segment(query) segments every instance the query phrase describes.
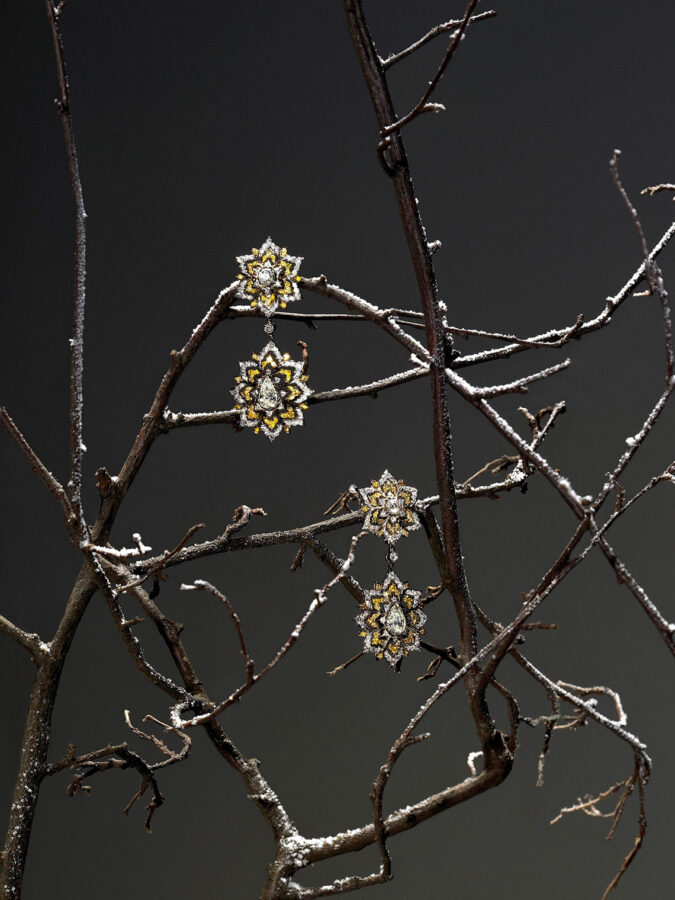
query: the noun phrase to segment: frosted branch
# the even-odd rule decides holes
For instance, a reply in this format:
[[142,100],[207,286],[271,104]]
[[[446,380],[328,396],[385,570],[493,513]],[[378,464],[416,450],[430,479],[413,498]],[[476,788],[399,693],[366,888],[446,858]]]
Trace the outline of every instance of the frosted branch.
[[405,116],[385,126],[382,130],[382,135],[385,142],[395,133],[400,131],[403,127],[425,111],[428,106],[430,98],[445,72],[462,39],[471,19],[474,10],[478,4],[478,0],[469,0],[464,17],[452,34],[446,51],[437,70],[417,104]]
[[61,507],[66,523],[71,531],[74,524],[72,507],[65,490],[58,480],[47,468],[30,445],[5,408],[0,406],[0,421],[28,460],[32,469],[55,498]]
[[70,394],[70,484],[72,504],[83,538],[85,533],[81,494],[82,470],[82,456],[85,449],[83,441],[83,350],[86,288],[86,215],[70,109],[69,89],[65,66],[59,23],[59,17],[64,4],[53,5],[52,0],[46,0],[46,7],[51,29],[59,90],[59,96],[55,102],[61,121],[65,141],[68,166],[75,209],[75,261],[72,335],[69,342],[71,355]]
[[[667,183],[664,183],[656,185],[647,187],[642,190],[640,194],[648,194],[649,196],[653,196],[657,193],[664,191],[675,192],[675,184]],[[675,200],[675,195],[672,199]]]
[[[439,35],[449,32],[455,32],[462,24],[463,20],[459,19],[439,24],[433,28],[417,41],[401,51],[391,54],[381,61],[382,66],[386,69],[398,62],[422,47]],[[498,15],[497,10],[491,10],[469,17],[468,26]]]
[[477,774],[476,766],[475,765],[475,761],[483,756],[483,751],[473,751],[468,754],[467,760],[467,765],[471,773],[471,775],[475,777]]
[[[311,405],[363,396],[375,398],[380,391],[427,376],[429,372],[428,366],[419,366],[363,385],[314,392],[308,397],[306,402]],[[164,414],[164,420],[166,431],[174,428],[216,424],[230,424],[235,426],[239,425],[240,415],[239,410],[232,410],[197,413],[185,413],[166,410]]]
[[[247,657],[247,674],[245,682],[225,699],[207,712],[184,720],[181,715],[186,709],[186,704],[180,703],[171,710],[171,721],[178,727],[187,728],[205,724],[213,720],[230,706],[239,701],[243,695],[272,670],[287,654],[298,640],[311,618],[327,602],[327,593],[339,580],[345,576],[354,559],[356,545],[366,532],[361,532],[352,539],[348,554],[339,572],[321,588],[315,591],[315,595],[307,610],[275,655],[258,673],[252,674]],[[189,590],[190,586],[183,587]]]
[[527,393],[527,386],[532,383],[542,380],[568,368],[572,364],[569,358],[560,363],[514,381],[509,383],[487,387],[473,388],[473,396],[476,398],[491,398],[510,393]]
[[[572,337],[580,338],[609,324],[613,314],[633,292],[636,287],[646,276],[646,268],[644,260],[616,295],[607,298],[601,312],[593,318],[585,321],[578,327],[574,325],[551,329],[522,341],[468,355],[463,355],[453,361],[453,368],[459,368],[474,365],[496,359],[509,357],[528,348],[531,343],[539,345],[561,340],[566,334],[573,332]],[[652,263],[667,245],[675,233],[675,221],[668,228],[649,255],[649,259]]]
[[12,638],[15,642],[29,653],[35,662],[39,665],[45,655],[49,654],[49,645],[44,643],[38,634],[33,633],[31,634],[20,628],[3,615],[0,615],[0,632]]
[[180,586],[182,591],[198,591],[203,590],[208,592],[222,603],[225,607],[233,623],[239,641],[241,654],[244,660],[245,668],[246,682],[249,683],[253,681],[254,662],[247,650],[246,645],[239,618],[228,598],[206,580],[197,580],[191,585],[184,584]]

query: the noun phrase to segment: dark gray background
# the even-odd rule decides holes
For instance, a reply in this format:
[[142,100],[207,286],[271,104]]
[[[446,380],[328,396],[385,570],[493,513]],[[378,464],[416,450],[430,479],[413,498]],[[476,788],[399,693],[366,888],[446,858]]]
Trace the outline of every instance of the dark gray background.
[[[168,361],[236,270],[234,257],[271,236],[305,258],[303,274],[321,274],[383,305],[419,305],[390,184],[375,162],[375,121],[338,2],[70,2],[62,22],[89,227],[85,429],[87,515],[96,515],[95,468],[118,470]],[[675,209],[668,195],[639,199],[640,187],[673,179],[672,47],[675,7],[667,0],[633,3],[505,2],[497,19],[474,27],[437,94],[449,111],[414,123],[405,136],[429,237],[444,241],[436,265],[453,324],[528,333],[595,314],[641,262],[635,234],[607,174],[611,150],[621,147],[624,181],[638,204],[651,244],[666,230]],[[365,484],[387,467],[425,494],[434,492],[429,386],[419,381],[368,399],[310,408],[306,427],[274,442],[222,427],[176,432],[158,441],[123,508],[112,540],[127,546],[134,530],[159,552],[199,520],[210,537],[221,532],[238,504],[263,505],[269,515],[254,528],[290,527],[315,520],[349,483]],[[55,474],[67,479],[68,340],[71,314],[73,217],[55,94],[54,64],[43,4],[4,0],[1,59],[3,100],[2,400]],[[138,785],[133,773],[97,777],[91,797],[65,798],[66,773],[43,785],[24,889],[25,898],[256,897],[273,847],[267,830],[235,776],[197,733],[192,757],[161,777],[166,801],[147,837],[140,805],[126,819],[120,811]],[[561,806],[630,774],[633,760],[624,746],[594,725],[554,738],[543,789],[534,788],[541,733],[524,729],[514,772],[503,786],[391,842],[395,882],[371,890],[372,897],[598,898],[633,841],[636,813],[632,800],[614,842],[604,842],[607,822],[572,816],[553,828],[547,824]],[[257,757],[303,834],[320,835],[364,823],[370,816],[368,789],[387,748],[432,687],[415,681],[428,659],[411,657],[399,677],[368,657],[333,680],[323,673],[359,649],[352,598],[336,589],[293,654],[223,720],[243,752]],[[561,628],[528,636],[527,652],[553,677],[585,684],[608,683],[622,693],[631,728],[648,743],[656,764],[648,796],[649,838],[617,896],[658,900],[670,896],[672,775],[671,658],[642,611],[598,555],[569,577],[543,609]],[[569,409],[546,444],[549,457],[583,493],[595,491],[661,390],[664,367],[658,304],[646,299],[627,302],[610,328],[568,348],[576,362],[569,372],[496,406],[517,423],[523,400],[532,410],[565,397]],[[225,613],[209,596],[179,593],[180,581],[207,577],[225,591],[237,607],[257,662],[269,658],[327,577],[313,558],[295,576],[288,573],[294,550],[288,547],[216,558],[173,571],[159,598],[167,614],[186,623],[185,640],[214,698],[238,685],[241,660]],[[534,477],[527,494],[461,504],[464,550],[473,594],[494,617],[507,621],[572,533],[573,517],[548,486]],[[26,629],[51,636],[78,567],[55,505],[8,438],[1,438],[4,519],[3,611]],[[126,738],[122,710],[167,717],[167,700],[137,675],[98,597],[80,627],[64,675],[53,727],[53,759],[73,740],[80,752]],[[305,326],[281,323],[279,343],[309,340],[314,389],[359,383],[406,367],[405,353],[368,325]],[[466,777],[466,755],[476,744],[461,692],[455,691],[428,717],[433,739],[407,753],[385,795],[388,809]],[[617,549],[665,612],[673,599],[673,489],[664,485],[639,504],[612,533]],[[237,362],[263,341],[260,322],[224,322],[202,349],[171,400],[173,410],[227,409]],[[3,681],[0,802],[8,808],[32,670],[24,654],[5,638],[0,644]],[[379,50],[386,55],[462,9],[437,0],[366,4]],[[462,400],[451,399],[459,477],[510,448]],[[439,41],[394,71],[391,84],[401,113],[416,99],[444,47]],[[672,408],[631,467],[624,486],[633,490],[672,460]],[[400,574],[420,587],[437,581],[425,539],[419,531],[400,547]],[[516,377],[564,356],[553,350],[470,371],[479,385]],[[373,869],[377,855],[371,850],[301,873],[306,884]],[[507,663],[502,670],[531,716],[547,711],[546,698]],[[354,573],[366,586],[385,572],[383,548],[365,540]],[[429,639],[446,645],[456,638],[446,598],[429,609]],[[137,629],[153,662],[168,670],[171,662],[148,626]],[[329,310],[329,303],[306,294],[302,310]],[[350,535],[337,532],[329,544],[344,555]],[[662,257],[666,276],[674,270],[672,248]]]

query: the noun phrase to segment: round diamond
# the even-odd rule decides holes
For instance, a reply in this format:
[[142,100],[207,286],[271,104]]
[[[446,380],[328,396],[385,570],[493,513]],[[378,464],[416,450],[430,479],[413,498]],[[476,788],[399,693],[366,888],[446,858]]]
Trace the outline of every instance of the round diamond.
[[389,517],[395,518],[399,516],[401,512],[401,506],[400,502],[397,498],[393,497],[386,500],[385,505],[385,509]]
[[265,266],[260,268],[257,274],[256,279],[261,288],[266,288],[273,284],[276,279],[276,275],[272,268],[268,266]]

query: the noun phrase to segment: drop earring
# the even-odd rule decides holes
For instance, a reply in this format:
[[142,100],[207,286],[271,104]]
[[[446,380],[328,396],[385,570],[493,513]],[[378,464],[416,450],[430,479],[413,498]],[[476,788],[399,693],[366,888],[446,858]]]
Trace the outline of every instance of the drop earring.
[[394,545],[401,538],[420,527],[420,521],[416,511],[417,489],[405,485],[386,470],[378,481],[371,481],[371,487],[359,490],[365,516],[363,528],[386,541],[388,546],[386,555],[389,571],[381,583],[376,582],[372,589],[365,592],[361,610],[355,620],[361,630],[360,636],[364,638],[364,652],[374,653],[378,659],[386,659],[397,671],[403,659],[412,651],[419,650],[420,640],[427,617],[421,607],[421,593],[411,589],[409,584],[399,578],[394,568],[399,556]]
[[252,353],[250,359],[239,363],[240,373],[235,380],[236,386],[232,391],[242,427],[252,427],[256,433],[262,432],[272,441],[282,432],[288,433],[291,427],[303,424],[307,401],[311,391],[307,384],[306,363],[292,360],[289,353],[281,353],[273,338],[275,326],[271,318],[278,309],[285,309],[288,303],[300,300],[298,271],[303,258],[290,256],[286,249],[278,246],[269,237],[258,250],[254,247],[251,254],[237,257],[240,270],[236,296],[250,303],[251,307],[260,310],[266,318],[264,330],[269,340],[259,353]]

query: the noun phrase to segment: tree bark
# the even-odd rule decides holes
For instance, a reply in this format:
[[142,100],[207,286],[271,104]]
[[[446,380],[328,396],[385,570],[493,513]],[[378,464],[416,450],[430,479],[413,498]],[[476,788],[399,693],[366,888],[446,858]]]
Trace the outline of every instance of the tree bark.
[[68,602],[65,614],[53,641],[39,664],[32,690],[23,733],[19,768],[15,785],[0,873],[0,899],[15,900],[20,897],[27,852],[41,784],[45,776],[49,748],[52,716],[64,663],[73,638],[88,602],[94,592],[94,581],[86,565],[80,572]]

